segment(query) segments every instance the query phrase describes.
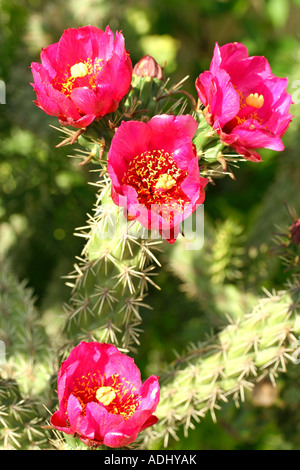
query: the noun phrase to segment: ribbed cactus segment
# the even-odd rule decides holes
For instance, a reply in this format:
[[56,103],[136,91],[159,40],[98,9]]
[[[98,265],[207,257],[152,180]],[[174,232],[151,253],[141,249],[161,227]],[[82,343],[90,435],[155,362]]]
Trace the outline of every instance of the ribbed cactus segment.
[[47,336],[39,320],[38,313],[35,307],[31,289],[27,288],[24,283],[20,283],[12,273],[6,261],[1,260],[0,265],[0,336],[1,344],[0,371],[0,449],[31,449],[44,448],[48,446],[48,440],[47,431],[42,427],[48,417],[43,405],[46,401],[48,392],[50,374],[49,369],[49,359],[48,355],[49,343]]
[[241,278],[242,256],[244,253],[243,243],[244,239],[243,234],[243,227],[239,223],[229,218],[216,228],[215,235],[215,242],[212,246],[211,255],[212,258],[209,271],[213,283],[222,283],[225,281],[232,281]]
[[43,426],[46,422],[44,417],[45,413],[42,409],[41,403],[36,399],[29,397],[22,397],[18,388],[17,382],[12,379],[0,379],[0,449],[5,450],[9,449],[36,450],[44,448],[49,448],[49,437],[48,432]]
[[42,324],[35,306],[35,302],[32,289],[26,287],[26,282],[19,282],[14,275],[6,261],[0,259],[0,339],[5,345],[6,360],[12,358],[15,360],[23,361],[34,360],[37,364],[48,358],[49,346],[49,340]]
[[198,301],[201,308],[204,312],[214,310],[214,314],[221,310],[222,315],[227,314],[235,316],[239,314],[241,307],[247,308],[254,303],[251,293],[241,294],[239,289],[234,283],[239,282],[243,276],[243,267],[245,251],[243,247],[244,241],[244,229],[241,224],[230,218],[223,222],[219,222],[213,225],[209,218],[205,215],[204,236],[203,248],[199,250],[187,250],[185,239],[178,239],[176,243],[168,253],[168,262],[171,269],[181,282],[180,289],[190,297]]
[[183,426],[185,434],[202,418],[209,412],[215,422],[216,412],[231,396],[236,403],[244,401],[246,393],[252,390],[255,382],[269,376],[274,385],[278,373],[286,370],[286,364],[293,360],[297,347],[297,335],[300,331],[300,298],[297,305],[288,292],[278,292],[261,299],[249,314],[240,319],[229,324],[212,341],[191,346],[188,352],[173,363],[170,369],[161,374],[161,399],[156,413],[160,420],[154,430],[146,432],[146,444],[151,448],[158,446],[162,441],[166,447],[171,437],[176,439],[176,432],[179,427]]
[[144,302],[149,284],[155,285],[153,269],[160,263],[155,255],[162,240],[152,240],[144,239],[142,235],[142,228],[136,221],[127,221],[122,209],[115,205],[110,198],[110,185],[104,168],[102,174],[102,179],[98,182],[99,190],[93,216],[90,216],[86,227],[82,227],[78,231],[87,241],[73,272],[68,276],[69,280],[67,284],[73,289],[70,301],[66,307],[66,317],[65,330],[72,341],[79,340],[94,340],[113,343],[123,350],[134,350],[139,345],[140,325],[142,318],[140,312],[140,308],[151,308]]

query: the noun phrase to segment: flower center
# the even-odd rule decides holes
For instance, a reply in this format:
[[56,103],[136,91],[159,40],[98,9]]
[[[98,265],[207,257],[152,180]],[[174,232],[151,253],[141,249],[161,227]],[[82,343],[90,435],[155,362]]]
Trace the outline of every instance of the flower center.
[[98,74],[102,67],[101,63],[102,59],[97,58],[93,60],[89,58],[85,61],[76,63],[70,67],[69,71],[65,73],[63,77],[60,77],[54,80],[54,84],[58,90],[65,94],[66,96],[70,96],[73,89],[77,86],[87,86],[92,89],[96,88],[96,78]]
[[260,95],[257,93],[252,93],[248,95],[246,99],[246,104],[249,106],[251,106],[258,109],[262,107],[264,103],[264,98],[262,94]]
[[161,189],[166,189],[168,190],[172,188],[176,183],[176,180],[169,174],[165,173],[160,175],[156,184],[155,187],[156,190]]
[[230,133],[236,125],[240,125],[244,123],[247,119],[251,119],[256,120],[259,124],[263,124],[263,120],[261,116],[258,115],[254,108],[258,110],[264,105],[264,95],[256,93],[251,93],[245,98],[243,93],[234,86],[239,95],[240,101],[240,109],[237,115],[229,122],[224,126],[223,132]]
[[187,171],[180,169],[174,159],[173,155],[163,150],[154,150],[144,152],[140,155],[136,156],[129,164],[129,168],[122,181],[126,184],[132,186],[137,192],[139,202],[144,205],[149,209],[154,205],[160,206],[165,205],[169,207],[176,204],[178,210],[183,210],[183,205],[190,202],[190,200],[180,187],[187,175]]
[[132,384],[124,378],[120,378],[119,373],[108,377],[104,374],[102,375],[98,372],[91,374],[90,372],[85,376],[77,378],[73,392],[80,402],[84,413],[86,409],[86,405],[90,402],[96,402],[100,403],[106,408],[109,413],[122,415],[125,420],[129,419],[139,407],[141,398]]
[[101,386],[96,392],[96,399],[101,403],[106,406],[107,406],[116,398],[116,394],[113,388],[109,386]]
[[72,78],[84,77],[85,76],[88,74],[88,69],[87,65],[83,62],[79,62],[81,63],[77,63],[70,68],[70,73]]

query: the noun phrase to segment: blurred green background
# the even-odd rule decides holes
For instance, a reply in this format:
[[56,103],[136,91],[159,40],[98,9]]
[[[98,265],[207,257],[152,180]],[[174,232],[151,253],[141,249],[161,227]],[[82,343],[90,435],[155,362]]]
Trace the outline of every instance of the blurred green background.
[[[59,313],[64,302],[68,300],[69,292],[62,278],[71,271],[75,256],[80,254],[84,240],[74,236],[74,228],[85,225],[87,211],[91,211],[95,198],[95,188],[88,184],[95,177],[88,166],[78,166],[78,161],[68,157],[72,148],[55,148],[61,137],[53,127],[58,125],[56,118],[48,116],[33,104],[35,97],[30,83],[32,79],[30,63],[38,60],[41,48],[58,41],[64,29],[91,24],[103,29],[108,23],[113,30],[122,30],[134,65],[145,54],[151,54],[162,66],[165,62],[165,76],[170,76],[172,85],[189,74],[185,89],[196,97],[194,83],[197,76],[209,67],[215,42],[222,44],[234,41],[242,42],[248,47],[250,55],[265,55],[276,75],[289,78],[289,90],[295,101],[291,111],[295,117],[284,139],[285,152],[262,151],[263,163],[242,163],[235,172],[236,180],[224,178],[208,189],[205,205],[206,221],[213,230],[224,229],[233,254],[227,265],[228,270],[220,270],[222,281],[256,293],[262,286],[279,288],[286,277],[277,260],[269,251],[276,224],[282,226],[291,222],[283,201],[295,207],[300,215],[299,114],[300,46],[300,0],[145,0],[141,1],[75,0],[68,2],[61,0],[0,0],[0,78],[6,84],[6,104],[0,104],[0,255],[8,258],[16,275],[34,289],[41,318],[50,311]],[[175,449],[300,449],[300,376],[297,365],[290,367],[289,374],[281,379],[278,393],[269,407],[258,406],[253,397],[238,410],[230,403],[224,407],[216,425],[207,417],[190,436],[172,444]],[[182,348],[189,341],[197,341],[199,334],[219,325],[223,318],[207,318],[204,306],[189,291],[189,286],[183,289],[174,269],[164,269],[157,279],[165,295],[150,291],[150,302],[155,309],[150,313],[145,313],[140,362],[145,373],[150,373],[162,363],[173,358],[173,347]],[[231,226],[224,225],[229,219]]]

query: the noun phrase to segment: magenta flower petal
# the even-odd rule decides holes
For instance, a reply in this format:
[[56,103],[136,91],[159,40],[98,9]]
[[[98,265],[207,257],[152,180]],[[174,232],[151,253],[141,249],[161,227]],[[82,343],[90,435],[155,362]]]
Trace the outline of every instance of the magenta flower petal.
[[50,45],[43,49],[42,48],[41,55],[41,61],[43,65],[43,68],[48,72],[50,80],[54,79],[57,73],[57,59],[58,47],[58,43],[57,43]]
[[[131,63],[128,56],[120,56],[116,54],[113,54],[109,61],[104,62],[97,76],[96,84],[100,86],[103,84],[109,84],[111,89],[110,94],[111,96],[113,90],[115,104],[119,102],[127,93],[131,83],[132,75]],[[112,106],[116,108],[116,105]]]
[[149,417],[145,422],[143,426],[140,430],[141,431],[147,428],[152,426],[157,423],[158,419],[157,417],[152,415],[152,416]]
[[145,228],[158,230],[168,242],[173,243],[179,234],[179,224],[195,210],[199,204],[204,201],[204,193],[203,189],[207,182],[206,178],[200,178],[198,160],[192,140],[198,126],[196,121],[189,115],[174,116],[170,115],[159,115],[152,118],[148,123],[132,121],[123,122],[116,132],[111,144],[108,156],[108,170],[112,183],[112,199],[118,205],[125,208],[129,217],[136,218]]
[[67,434],[73,435],[74,433],[74,431],[67,425],[66,420],[65,414],[63,414],[58,410],[52,415],[51,420],[51,424],[57,429]]
[[123,122],[116,132],[118,137],[113,139],[113,151],[111,151],[108,163],[109,168],[113,168],[119,178],[122,178],[125,169],[135,156],[140,154],[149,146],[152,135],[151,130],[146,123],[137,121],[132,121],[128,122]]
[[220,70],[214,78],[215,86],[215,92],[211,98],[210,112],[215,116],[215,121],[222,127],[228,122],[235,117],[239,110],[240,106],[240,100],[239,96],[237,92],[230,81],[230,77],[224,70]]
[[85,26],[87,27],[72,28],[66,29],[60,39],[58,45],[58,51],[57,60],[61,65],[61,67],[68,67],[74,64],[81,62],[85,62],[87,59],[92,57],[93,50],[92,41],[94,42],[97,41],[97,36],[95,39],[95,32],[96,28],[92,26]]
[[109,432],[105,435],[103,443],[105,445],[108,447],[117,448],[129,445],[130,444],[137,438],[138,434],[136,433],[132,435],[127,435],[123,433],[114,431],[116,432]]
[[230,43],[225,45],[220,48],[217,42],[215,45],[214,52],[210,67],[210,72],[213,74],[220,69],[222,63],[223,68],[229,67],[231,64],[246,58],[248,57],[248,52],[247,48],[243,44],[235,42],[236,43]]
[[95,120],[103,118],[107,114],[115,111],[118,107],[121,100],[129,90],[132,76],[132,64],[129,56],[124,46],[124,38],[120,32],[116,32],[115,38],[109,27],[104,31],[92,26],[85,26],[77,29],[73,28],[65,30],[58,43],[52,44],[41,51],[41,63],[32,63],[31,67],[34,80],[33,87],[37,95],[36,104],[48,114],[57,116],[61,124],[70,125],[77,128],[85,127]]
[[149,410],[153,409],[154,412],[159,402],[159,397],[160,391],[156,376],[150,376],[142,385],[140,391],[141,397],[141,401],[140,408],[143,409]]
[[[124,38],[122,34],[116,31],[116,38],[108,25],[104,31],[97,29],[99,28],[92,27],[92,34],[94,35],[94,39],[92,41],[93,52],[96,57],[100,57],[105,60],[110,59],[113,53],[117,52],[120,54],[126,54],[124,43]],[[119,38],[121,36],[122,43],[119,47]]]
[[[270,66],[266,58],[261,56],[252,56],[236,62],[230,64],[230,66],[220,67],[223,69],[229,74],[234,85],[238,90],[248,94],[252,92],[257,86],[261,86],[264,80],[268,79],[273,76]],[[247,80],[244,78],[247,77]]]
[[44,110],[48,114],[52,115],[54,114],[58,116],[60,121],[69,121],[77,123],[77,122],[81,117],[76,107],[72,101],[64,95],[58,91],[53,88],[50,84],[45,84],[43,88],[35,88],[37,99],[36,104]]
[[191,207],[197,206],[203,203],[205,199],[205,193],[204,189],[209,180],[202,178],[200,189],[199,192],[199,180],[198,176],[199,170],[198,163],[197,159],[192,159],[189,164],[188,171],[187,169],[188,174],[186,178],[183,182],[181,186],[182,189],[191,201]]
[[174,116],[165,114],[166,115],[161,115],[155,116],[149,121],[148,126],[151,132],[151,144],[154,149],[163,148],[166,152],[174,153],[178,148],[187,146],[190,147],[191,141],[197,129],[198,125],[196,121],[189,115]]
[[72,101],[75,105],[80,110],[87,115],[99,116],[107,114],[107,110],[111,109],[112,103],[114,108],[118,105],[115,102],[111,100],[111,85],[103,85],[102,87],[98,87],[95,91],[91,90],[87,87],[83,87],[77,88],[72,91],[71,96]]
[[140,376],[140,372],[133,359],[119,352],[115,346],[103,343],[93,342],[82,342],[73,349],[68,357],[61,365],[57,379],[57,389],[59,404],[59,409],[51,416],[51,423],[54,427],[67,434],[76,435],[87,445],[99,446],[103,444],[112,447],[121,447],[134,441],[141,430],[158,420],[153,414],[157,406],[159,398],[159,386],[157,376],[152,376],[143,384]]
[[[220,69],[214,76],[209,72],[205,72],[201,74],[196,81],[196,88],[200,99],[206,108],[205,111],[207,121],[216,128],[221,127],[236,116],[240,108],[240,97],[230,81],[230,77],[225,71]],[[213,120],[211,120],[211,116],[213,116]]]
[[105,437],[107,433],[111,432],[112,429],[115,430],[119,428],[120,424],[125,422],[125,421],[122,415],[118,414],[109,413],[103,405],[95,402],[89,402],[86,407],[86,420],[93,431],[93,436],[89,435],[82,429],[80,433],[83,437],[90,438],[99,443],[103,443]]
[[280,138],[266,128],[262,126],[256,121],[252,119],[249,119],[240,125],[235,128],[235,135],[238,137],[237,142],[242,146],[246,148],[250,141],[251,145],[254,149],[260,147],[267,148],[279,151],[283,150],[284,148],[282,141]]
[[157,378],[156,376],[151,376],[143,383],[140,389],[140,403],[139,408],[127,421],[123,420],[116,425],[115,428],[116,433],[105,436],[107,443],[107,439],[117,438],[119,443],[121,439],[125,440],[123,445],[127,445],[137,437],[131,438],[140,432],[158,421],[157,417],[152,414],[156,409],[159,402],[160,395],[160,391]]
[[[69,424],[75,434],[83,434],[86,438],[87,433],[86,429],[88,426],[86,419],[82,414],[83,409],[77,397],[72,394],[68,397],[66,413],[67,411],[68,420]],[[94,433],[90,431],[90,437],[92,438],[94,437]]]
[[237,153],[244,156],[244,157],[250,161],[255,162],[259,162],[262,160],[261,157],[255,150],[248,147],[248,148],[243,147],[242,145],[237,144],[236,143],[234,147]]
[[218,133],[222,142],[231,147],[246,158],[253,161],[262,160],[257,150],[261,148],[269,148],[280,152],[284,147],[281,139],[286,131],[293,116],[288,112],[292,102],[291,95],[287,93],[287,79],[277,77],[273,74],[269,63],[264,56],[255,56],[249,57],[247,49],[243,44],[237,43],[227,44],[221,47],[216,43],[209,71],[200,74],[195,83],[199,98],[205,107],[204,112],[206,120]]
[[196,80],[195,84],[198,95],[201,102],[205,107],[210,103],[213,95],[215,94],[216,90],[216,86],[214,81],[213,80],[213,76],[211,72],[208,71],[202,72]]

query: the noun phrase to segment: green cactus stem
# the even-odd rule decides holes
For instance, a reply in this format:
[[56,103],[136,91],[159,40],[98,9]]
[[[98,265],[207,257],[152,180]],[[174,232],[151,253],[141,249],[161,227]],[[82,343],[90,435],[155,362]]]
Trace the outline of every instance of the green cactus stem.
[[179,357],[160,375],[161,385],[161,398],[156,413],[160,420],[153,430],[146,430],[144,445],[148,448],[156,448],[161,445],[168,446],[170,439],[176,439],[178,428],[183,427],[185,435],[202,419],[209,413],[215,422],[217,418],[217,411],[221,409],[221,405],[232,398],[237,405],[245,400],[248,393],[252,391],[254,384],[268,376],[275,387],[276,379],[280,372],[286,372],[286,364],[296,359],[298,344],[297,338],[300,331],[300,297],[296,305],[288,291],[269,293],[258,302],[251,312],[238,320],[229,324],[211,340],[197,345],[192,345],[186,353]]

